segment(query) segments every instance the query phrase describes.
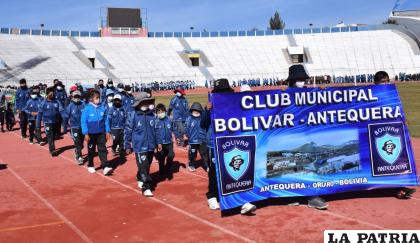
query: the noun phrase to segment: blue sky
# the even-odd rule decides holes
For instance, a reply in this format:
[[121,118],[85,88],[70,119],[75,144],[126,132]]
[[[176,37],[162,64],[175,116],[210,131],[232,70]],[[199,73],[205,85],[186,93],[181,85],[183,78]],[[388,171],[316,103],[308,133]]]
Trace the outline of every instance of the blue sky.
[[147,9],[149,31],[188,31],[191,25],[197,30],[248,30],[254,28],[267,29],[269,19],[277,9],[286,23],[286,28],[296,28],[307,27],[311,22],[315,26],[332,26],[342,20],[346,23],[378,24],[386,20],[396,1],[392,0],[117,0],[41,0],[37,1],[31,0],[2,0],[0,20],[0,27],[17,27],[38,28],[40,23],[44,23],[46,29],[65,29],[94,31],[98,29],[101,9],[105,7],[139,7]]

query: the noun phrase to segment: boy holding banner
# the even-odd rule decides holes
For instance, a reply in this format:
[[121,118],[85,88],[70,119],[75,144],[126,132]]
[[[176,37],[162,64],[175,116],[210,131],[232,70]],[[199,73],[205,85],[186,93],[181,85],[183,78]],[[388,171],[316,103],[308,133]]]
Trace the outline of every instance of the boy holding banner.
[[[212,104],[213,103],[209,102],[204,110],[200,124],[201,128],[207,132],[207,145],[209,149],[209,156],[208,187],[208,191],[206,194],[208,201],[208,205],[210,209],[215,210],[220,208],[218,200],[218,191],[216,170],[215,151],[215,147],[213,137],[213,129],[210,115],[212,108]],[[229,83],[227,79],[219,79],[214,82],[214,87],[211,93],[230,93],[234,92]],[[250,203],[244,203],[241,208],[241,215],[250,214],[256,210],[256,206]]]
[[[399,199],[409,199],[416,190],[417,189],[402,187],[398,188],[396,188],[396,197]],[[375,85],[386,84],[390,82],[390,79],[388,73],[384,71],[378,71],[374,76],[374,83]]]

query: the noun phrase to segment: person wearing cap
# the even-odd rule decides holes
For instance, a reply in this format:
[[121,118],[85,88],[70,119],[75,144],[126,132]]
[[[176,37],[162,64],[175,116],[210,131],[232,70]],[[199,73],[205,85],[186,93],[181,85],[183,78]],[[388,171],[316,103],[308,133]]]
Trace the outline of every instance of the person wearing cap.
[[173,178],[172,171],[173,160],[175,156],[173,147],[172,138],[172,134],[173,130],[172,123],[171,119],[167,116],[166,112],[166,108],[164,104],[158,104],[156,107],[156,112],[155,127],[156,135],[158,138],[157,140],[161,141],[162,149],[156,153],[156,157],[159,163],[159,172],[161,176],[164,176],[170,180]]
[[[124,153],[124,127],[126,120],[126,112],[122,102],[122,98],[120,94],[115,94],[113,101],[113,105],[108,111],[108,116],[109,124],[111,131],[113,141],[112,148],[112,152],[114,156],[118,153],[121,157]],[[118,147],[118,152],[117,150]]]
[[[289,67],[289,75],[287,79],[286,80],[288,83],[288,87],[291,88],[305,88],[305,84],[310,77],[307,73],[303,65],[299,64],[297,64]],[[318,196],[308,197],[308,207],[315,208],[319,210],[323,210],[328,208],[328,205],[324,199]],[[294,201],[293,205],[298,205],[299,203]]]
[[27,135],[28,120],[27,115],[23,110],[23,109],[30,98],[30,92],[27,85],[26,80],[27,79],[22,79],[18,82],[20,83],[20,87],[17,91],[15,97],[15,109],[19,117],[19,122],[21,133],[22,139],[24,139],[27,137],[26,133]]
[[113,90],[109,89],[106,91],[105,98],[103,104],[104,104],[106,109],[109,110],[113,105],[113,101],[115,93]]
[[[81,129],[81,119],[82,111],[85,105],[81,98],[82,96],[80,90],[76,90],[71,93],[72,100],[69,105],[65,109],[62,114],[63,118],[63,123],[65,128],[70,127],[70,133],[74,143],[75,147],[75,151],[74,157],[77,164],[82,165],[84,161],[82,154],[83,144],[84,140],[84,136]],[[67,133],[67,129],[63,132]]]
[[118,92],[117,91],[113,84],[113,80],[112,79],[108,79],[106,87],[103,89],[102,90],[101,97],[104,97],[100,99],[102,103],[106,103],[107,101],[106,99],[107,95],[106,95],[108,90],[110,90],[114,93]]
[[110,129],[107,116],[107,110],[104,105],[100,103],[100,93],[96,90],[92,90],[89,95],[89,102],[82,111],[81,120],[81,127],[82,133],[85,137],[85,140],[88,144],[88,173],[95,173],[96,171],[93,160],[94,160],[96,149],[97,146],[98,150],[98,154],[101,164],[101,168],[103,168],[103,174],[106,176],[111,175],[113,170],[107,158],[107,153],[106,142],[110,135]]
[[133,111],[133,107],[132,106],[134,103],[134,99],[132,93],[132,87],[129,85],[125,85],[124,89],[127,95],[127,98],[123,104],[124,108],[125,108],[125,112],[128,114],[129,112]]
[[204,170],[208,171],[208,149],[206,143],[206,131],[200,126],[201,120],[201,114],[203,113],[203,109],[200,103],[194,102],[191,106],[190,111],[191,115],[187,118],[185,124],[185,128],[184,141],[189,143],[188,156],[189,160],[187,169],[193,173],[196,169],[195,164],[195,160],[198,152],[199,152],[203,162],[203,166]]
[[28,118],[29,130],[29,144],[33,144],[34,140],[34,136],[36,140],[39,145],[41,142],[40,135],[36,130],[36,122],[38,114],[39,105],[41,104],[42,100],[38,92],[38,89],[34,87],[31,92],[30,98],[31,96],[31,98],[27,103],[23,110],[27,114]]
[[[65,88],[62,82],[61,83],[60,81],[55,84],[55,93],[54,91],[55,96],[55,100],[59,102],[62,108],[63,107],[64,108],[66,104],[67,96],[67,92],[66,94]],[[63,120],[61,114],[58,114],[57,121],[55,129],[56,129],[55,134],[57,140],[61,135],[61,129]]]
[[138,186],[142,191],[144,196],[148,197],[152,197],[153,195],[151,191],[152,187],[152,180],[149,172],[155,149],[159,152],[162,150],[162,142],[159,136],[156,136],[155,125],[154,105],[155,99],[151,97],[149,97],[146,92],[134,93],[134,105],[133,103],[134,110],[128,114],[127,121],[125,125],[124,138],[124,148],[126,149],[126,153],[129,154],[134,151],[138,168],[137,175]]
[[168,114],[170,117],[173,110],[172,118],[173,124],[174,122],[174,134],[177,140],[177,142],[179,146],[183,146],[184,125],[187,118],[190,114],[189,113],[189,107],[187,98],[185,96],[185,90],[182,88],[176,88],[174,91],[175,95],[171,100],[169,105]]
[[50,153],[52,157],[58,156],[58,152],[55,147],[55,136],[56,138],[55,132],[56,132],[55,128],[58,121],[57,118],[59,117],[60,113],[63,109],[61,105],[55,98],[55,87],[49,87],[46,91],[46,98],[39,104],[37,117],[36,124],[36,129],[41,129],[41,122],[43,122],[45,131],[47,138]]
[[[220,208],[218,200],[218,193],[217,180],[216,169],[215,150],[213,136],[213,126],[211,122],[211,112],[213,108],[212,103],[208,102],[202,116],[200,124],[201,128],[205,130],[206,132],[207,145],[209,149],[209,158],[208,185],[208,192],[206,193],[209,209],[216,210]],[[228,79],[219,79],[214,81],[212,93],[233,93],[234,91],[230,86]],[[245,215],[253,212],[256,210],[256,206],[251,203],[244,203],[241,208],[241,214]]]

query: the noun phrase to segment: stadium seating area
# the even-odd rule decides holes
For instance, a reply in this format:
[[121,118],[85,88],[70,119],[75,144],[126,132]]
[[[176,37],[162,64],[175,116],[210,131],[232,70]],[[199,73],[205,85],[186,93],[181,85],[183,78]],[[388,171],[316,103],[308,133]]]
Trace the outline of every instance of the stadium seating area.
[[[109,77],[129,83],[140,82],[183,80],[194,80],[203,87],[206,80],[224,77],[234,80],[254,78],[287,78],[287,71],[292,62],[288,52],[288,47],[301,47],[304,51],[306,68],[311,76],[331,75],[336,76],[370,74],[383,69],[393,76],[403,73],[420,73],[420,50],[415,40],[398,28],[385,25],[379,28],[355,31],[352,27],[325,30],[321,29],[306,31],[285,30],[280,33],[268,33],[263,31],[263,35],[241,36],[240,31],[235,33],[227,32],[226,38],[211,37],[211,31],[209,37],[195,36],[190,33],[191,37],[179,38],[173,32],[171,36],[162,32],[162,39],[153,32],[153,38],[116,38],[106,37],[102,38],[13,34],[9,33],[0,34],[0,59],[4,67],[0,72],[0,82],[7,84],[24,77],[31,83],[43,82],[58,78],[65,83],[80,81],[92,84],[99,79]],[[199,52],[204,64],[193,68],[186,55],[187,51]],[[96,57],[97,68],[93,68],[88,52]],[[224,36],[220,31],[217,36]]]

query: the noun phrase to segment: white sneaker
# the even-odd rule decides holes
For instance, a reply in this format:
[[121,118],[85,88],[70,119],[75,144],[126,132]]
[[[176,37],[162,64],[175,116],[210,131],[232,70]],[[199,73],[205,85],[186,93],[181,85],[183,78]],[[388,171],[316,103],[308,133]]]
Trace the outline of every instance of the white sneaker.
[[80,156],[77,160],[79,165],[82,165],[84,163],[84,159],[81,157]]
[[105,167],[103,171],[103,173],[106,177],[107,176],[111,174],[113,169],[110,167]]
[[150,189],[148,189],[144,191],[143,194],[144,196],[149,197],[153,197],[153,194]]
[[255,211],[256,210],[256,206],[250,203],[246,203],[242,205],[241,210],[241,214],[243,215],[251,213]]
[[88,172],[91,173],[96,173],[96,171],[95,167],[88,167]]
[[208,200],[208,205],[211,210],[216,210],[220,208],[219,203],[218,203],[216,198],[214,197],[209,199]]
[[143,182],[139,181],[138,182],[138,186],[141,190],[143,186]]

